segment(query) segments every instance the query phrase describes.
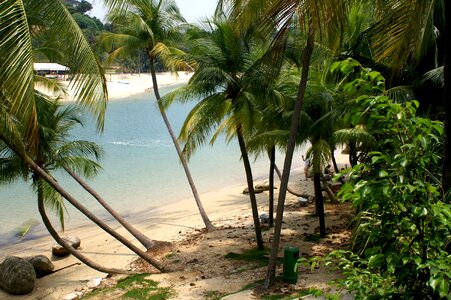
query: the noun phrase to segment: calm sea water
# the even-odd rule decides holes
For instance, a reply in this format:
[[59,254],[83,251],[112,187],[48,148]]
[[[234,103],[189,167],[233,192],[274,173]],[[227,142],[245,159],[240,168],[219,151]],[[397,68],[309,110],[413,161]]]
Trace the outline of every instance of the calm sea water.
[[[108,106],[104,133],[98,134],[95,130],[92,119],[87,118],[85,127],[76,129],[73,133],[74,139],[94,141],[103,147],[105,153],[101,163],[103,169],[101,173],[89,182],[113,207],[123,215],[131,216],[152,207],[193,196],[176,153],[158,110],[153,95],[147,93],[126,98],[122,100],[111,101]],[[228,144],[220,137],[213,146],[207,144],[199,149],[188,163],[200,194],[231,184],[245,184],[245,175],[237,142],[233,141]],[[20,241],[14,235],[21,229],[31,223],[35,224],[24,239],[34,239],[44,233],[37,210],[36,197],[27,182],[18,182],[8,186],[0,186],[0,245]],[[101,207],[64,174],[56,172],[55,176],[61,184],[79,200],[95,212],[103,215]],[[178,132],[186,116],[193,104],[174,104],[167,113],[174,130]],[[253,163],[254,178],[265,178],[268,167],[267,158],[262,156]],[[82,224],[86,220],[67,204],[68,208],[66,224],[70,226]],[[175,87],[162,88],[163,95]],[[282,167],[282,157],[279,156],[279,166]],[[293,163],[299,167],[299,158]]]

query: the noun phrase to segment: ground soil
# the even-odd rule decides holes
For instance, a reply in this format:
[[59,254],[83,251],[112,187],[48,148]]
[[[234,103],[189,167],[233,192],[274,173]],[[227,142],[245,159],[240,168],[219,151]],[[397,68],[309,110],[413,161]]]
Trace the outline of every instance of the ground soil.
[[[174,292],[172,299],[223,299],[257,299],[262,297],[255,289],[264,280],[266,269],[266,261],[232,259],[224,257],[231,253],[240,254],[256,247],[255,237],[252,218],[250,211],[245,211],[242,215],[230,218],[215,220],[217,227],[214,232],[204,232],[200,230],[187,233],[182,240],[170,243],[161,243],[151,252],[170,272],[161,274],[139,258],[130,265],[130,270],[152,274],[147,277],[157,282],[164,287],[170,287]],[[296,284],[286,284],[282,282],[282,262],[283,250],[287,245],[299,248],[301,257],[322,256],[335,249],[344,249],[348,247],[351,234],[351,223],[354,216],[353,211],[348,204],[338,204],[326,203],[325,208],[326,215],[327,237],[320,239],[318,218],[314,216],[314,204],[310,203],[307,207],[301,207],[295,196],[289,196],[286,203],[279,254],[281,258],[276,273],[277,279],[274,288],[264,294],[282,294],[289,295],[301,290],[312,288],[327,291],[331,289],[329,282],[341,275],[337,272],[322,268],[311,270],[305,267],[300,267],[298,280]],[[267,250],[271,247],[273,231],[266,223],[263,228],[263,237]],[[89,298],[92,299],[118,299],[121,292],[112,290],[109,294]],[[100,287],[113,286],[121,276],[113,276],[103,281]]]

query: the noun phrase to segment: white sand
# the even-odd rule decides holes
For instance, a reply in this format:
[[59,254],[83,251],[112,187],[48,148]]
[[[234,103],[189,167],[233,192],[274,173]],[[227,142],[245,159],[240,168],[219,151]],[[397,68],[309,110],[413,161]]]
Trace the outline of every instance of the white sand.
[[[141,74],[128,74],[110,75],[106,75],[109,100],[118,99],[141,93],[152,91],[152,80],[151,75],[147,73]],[[157,80],[159,87],[174,85],[182,83],[187,83],[192,74],[192,73],[179,72],[178,75],[167,72],[157,74]]]
[[[111,100],[115,100],[125,98],[130,96],[147,92],[153,92],[152,83],[152,78],[150,73],[144,73],[140,74],[116,74],[112,75],[108,74],[106,76],[107,81],[108,99]],[[176,73],[164,72],[162,73],[156,73],[158,85],[161,89],[161,87],[187,83],[192,75],[192,73],[180,72]],[[61,81],[62,85],[67,89],[67,94],[49,92],[46,88],[40,87],[38,85],[37,89],[54,97],[58,97],[59,95],[61,101],[74,101],[74,92],[69,88],[69,81]]]

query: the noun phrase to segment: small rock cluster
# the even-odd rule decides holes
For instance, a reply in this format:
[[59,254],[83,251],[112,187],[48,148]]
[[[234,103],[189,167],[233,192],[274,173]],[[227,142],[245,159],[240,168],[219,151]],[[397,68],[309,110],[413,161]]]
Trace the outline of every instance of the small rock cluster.
[[37,277],[46,275],[52,272],[54,268],[53,263],[46,257],[42,255],[32,257],[24,258],[9,256],[0,264],[0,287],[9,293],[19,295],[28,293],[32,291]]
[[[11,294],[18,295],[30,293],[33,289],[37,278],[42,277],[51,273],[54,271],[54,266],[50,259],[43,255],[38,255],[36,256],[22,258],[14,256],[8,256],[0,265],[0,288]],[[63,246],[58,245],[52,247],[52,252],[54,255],[59,257],[68,255],[69,253]],[[68,237],[63,239],[73,246],[71,247],[78,248],[80,245],[80,239],[75,237]]]

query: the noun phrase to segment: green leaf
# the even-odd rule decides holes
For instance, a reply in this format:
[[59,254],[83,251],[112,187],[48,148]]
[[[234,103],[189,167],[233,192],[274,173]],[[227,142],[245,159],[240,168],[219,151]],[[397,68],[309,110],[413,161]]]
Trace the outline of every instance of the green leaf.
[[449,284],[447,280],[442,279],[438,288],[439,293],[440,297],[444,297],[449,296]]
[[381,179],[382,178],[389,176],[389,173],[388,172],[384,170],[380,170],[378,173],[378,175]]
[[385,260],[385,255],[383,254],[378,254],[371,256],[369,259],[369,263],[367,264],[371,267],[375,267],[376,268],[380,267],[380,266]]

